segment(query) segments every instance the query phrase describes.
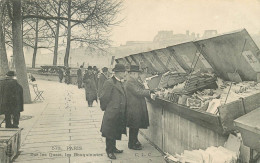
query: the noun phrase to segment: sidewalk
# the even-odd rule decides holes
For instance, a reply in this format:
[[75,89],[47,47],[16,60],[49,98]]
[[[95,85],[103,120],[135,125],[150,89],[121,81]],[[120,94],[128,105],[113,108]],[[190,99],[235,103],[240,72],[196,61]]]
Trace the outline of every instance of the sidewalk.
[[[95,103],[93,108],[88,108],[85,99],[84,89],[79,89],[74,85],[68,85],[61,83],[37,80],[37,83],[40,90],[44,90],[44,95],[45,100],[41,102],[25,105],[25,110],[21,115],[21,119],[19,127],[24,129],[22,132],[22,140],[21,153],[14,161],[20,163],[24,162],[39,163],[37,162],[47,163],[51,162],[56,163],[74,163],[97,162],[111,162],[115,163],[138,162],[142,163],[151,162],[159,163],[164,162],[162,155],[140,135],[139,136],[140,141],[143,145],[144,149],[140,151],[131,150],[127,148],[128,139],[124,134],[121,141],[117,141],[117,145],[118,149],[123,149],[124,153],[120,154],[116,154],[117,160],[111,160],[106,156],[105,147],[105,139],[101,136],[100,129],[103,113],[97,104]],[[32,100],[35,94],[32,91]]]

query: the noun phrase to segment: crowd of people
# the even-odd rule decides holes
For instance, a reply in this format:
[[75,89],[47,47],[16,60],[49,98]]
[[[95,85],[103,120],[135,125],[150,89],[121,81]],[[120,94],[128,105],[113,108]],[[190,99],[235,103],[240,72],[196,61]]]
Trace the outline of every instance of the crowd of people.
[[[138,138],[139,129],[147,129],[149,125],[149,117],[145,98],[154,98],[154,92],[145,87],[142,80],[144,76],[138,65],[132,65],[127,69],[123,64],[116,64],[111,73],[107,67],[103,67],[100,73],[96,66],[90,66],[85,70],[82,65],[77,71],[77,85],[79,89],[84,87],[85,91],[85,97],[89,107],[93,107],[93,101],[100,102],[100,107],[104,112],[101,129],[102,136],[106,138],[106,148],[107,156],[111,159],[116,159],[115,153],[122,153],[123,151],[116,148],[116,140],[121,140],[121,136],[127,132],[126,128],[129,127],[129,135],[128,148],[134,150],[142,150],[143,147]],[[23,111],[23,90],[21,85],[14,78],[15,74],[12,70],[6,74],[6,78],[0,81],[0,114],[5,114],[6,128],[18,128],[19,122],[20,112]],[[64,72],[68,71],[66,75],[70,74],[69,69]],[[66,78],[67,82],[70,79]],[[14,120],[11,120],[12,116]]]
[[126,134],[126,127],[130,128],[129,129],[129,135],[128,148],[134,150],[142,150],[142,145],[138,139],[139,129],[147,129],[149,125],[149,119],[147,107],[146,103],[145,98],[151,98],[154,92],[150,90],[143,85],[144,74],[137,65],[131,65],[127,70],[124,65],[120,64],[116,64],[111,73],[109,71],[107,67],[103,67],[100,73],[96,66],[89,66],[85,72],[82,65],[77,71],[77,81],[79,89],[84,87],[85,91],[85,96],[89,107],[93,107],[93,101],[100,102],[100,107],[104,112],[101,129],[102,136],[106,138],[106,148],[107,156],[111,159],[116,159],[115,153],[122,153],[123,151],[116,148],[116,140],[121,140],[122,134]]

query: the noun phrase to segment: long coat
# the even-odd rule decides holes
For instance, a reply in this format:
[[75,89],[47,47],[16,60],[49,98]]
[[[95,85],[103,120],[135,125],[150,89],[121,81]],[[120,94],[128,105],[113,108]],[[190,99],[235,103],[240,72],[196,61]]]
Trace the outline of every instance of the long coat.
[[24,110],[23,105],[23,89],[21,85],[19,84],[18,84],[17,80],[9,78],[5,78],[7,79],[0,80],[0,114],[10,113],[21,112]]
[[82,84],[82,71],[83,70],[79,69],[77,71],[77,78],[78,88],[81,88]]
[[121,140],[121,136],[122,134],[126,134],[126,97],[123,84],[115,79],[115,77],[111,77],[113,78],[108,79],[104,84],[103,90],[102,90],[100,98],[100,103],[107,103],[107,106],[104,113],[101,128],[102,136],[105,137],[118,140]]
[[98,81],[98,97],[100,97],[101,93],[102,89],[103,91],[103,86],[105,82],[108,78],[104,73],[101,73]]
[[142,128],[146,129],[149,125],[149,119],[147,107],[145,99],[145,97],[150,97],[150,95],[149,90],[146,90],[143,85],[142,83],[131,77],[130,78],[126,83],[125,86],[127,101],[127,127],[136,128]]
[[85,93],[86,97],[86,101],[92,101],[97,100],[97,90],[95,81],[94,76],[94,74],[92,74],[86,73],[84,76],[83,82],[84,80]]

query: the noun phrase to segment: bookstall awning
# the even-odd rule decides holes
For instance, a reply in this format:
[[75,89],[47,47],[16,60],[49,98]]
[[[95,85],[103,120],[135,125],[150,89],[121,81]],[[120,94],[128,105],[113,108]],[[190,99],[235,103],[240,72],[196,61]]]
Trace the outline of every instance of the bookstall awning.
[[170,51],[170,54],[174,56],[181,66],[188,72],[192,69],[196,69],[194,70],[201,69],[212,69],[208,62],[205,59],[200,53],[196,46],[195,46],[193,42],[188,42],[186,43],[178,44],[173,46],[167,47],[168,51]]
[[[260,66],[258,56],[260,54],[259,49],[253,40],[245,29],[242,30],[209,38],[170,46],[166,48],[140,53],[125,57],[123,58],[130,64],[139,64],[140,62],[144,63],[150,69],[155,71],[159,73],[164,73],[168,71],[176,71],[181,72],[185,71],[188,72],[192,69],[196,70],[201,69],[211,70],[215,71],[218,76],[226,80],[231,80],[228,74],[237,73],[243,81],[247,81],[251,80],[256,81],[257,79],[257,73],[260,73]],[[123,63],[122,58],[118,58],[117,62]]]
[[249,80],[256,80],[257,76],[257,72],[260,72],[260,66],[259,61],[257,58],[257,54],[259,51],[259,49],[245,29],[231,33],[225,34],[210,38],[196,41],[194,43],[200,51],[202,55],[203,55],[213,68],[220,77],[226,80],[229,80],[228,73],[232,73],[237,72],[241,78],[241,79],[246,81]]

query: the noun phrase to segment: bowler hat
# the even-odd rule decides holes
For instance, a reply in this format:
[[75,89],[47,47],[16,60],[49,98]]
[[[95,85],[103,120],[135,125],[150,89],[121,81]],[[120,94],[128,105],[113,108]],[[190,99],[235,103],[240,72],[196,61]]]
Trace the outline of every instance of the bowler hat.
[[138,65],[130,65],[130,68],[129,72],[141,72]]
[[5,74],[8,76],[15,76],[15,72],[13,71],[9,71]]
[[92,66],[88,66],[88,70],[92,70],[93,69]]
[[125,72],[126,70],[125,66],[123,64],[117,63],[113,69],[112,71],[117,72]]
[[102,72],[107,72],[108,70],[108,68],[107,67],[103,67],[102,70]]

